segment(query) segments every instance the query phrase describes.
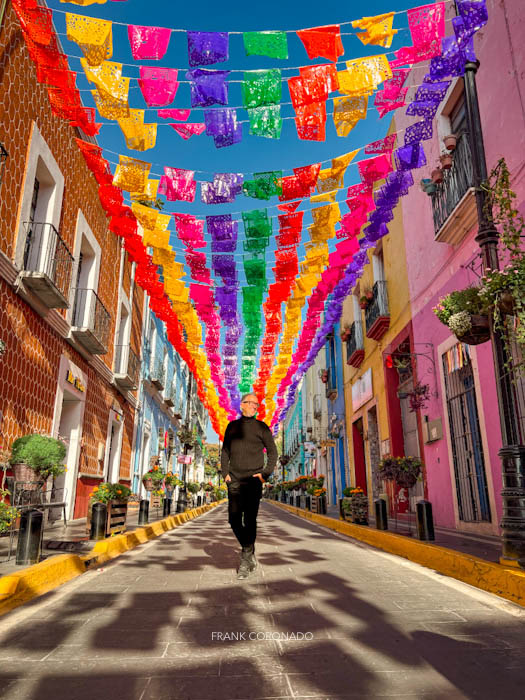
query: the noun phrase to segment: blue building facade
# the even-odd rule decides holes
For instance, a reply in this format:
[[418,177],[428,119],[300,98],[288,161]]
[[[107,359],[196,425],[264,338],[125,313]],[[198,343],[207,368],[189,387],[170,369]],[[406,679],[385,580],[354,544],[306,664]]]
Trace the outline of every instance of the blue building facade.
[[180,473],[182,465],[177,462],[177,456],[183,452],[176,433],[187,415],[189,375],[188,368],[175,351],[168,339],[165,326],[148,307],[144,316],[140,389],[139,394],[139,410],[137,416],[136,448],[134,453],[132,488],[134,492],[140,494],[144,493],[141,480],[142,475],[149,470],[153,459],[157,460],[164,472]]
[[343,366],[344,359],[342,342],[338,333],[332,333],[327,339],[325,346],[325,358],[328,371],[328,380],[326,384],[326,392],[328,419],[327,437],[330,444],[328,448],[327,459],[328,472],[325,483],[330,504],[336,505],[343,494],[343,490],[348,484],[349,465],[346,435]]
[[290,481],[305,473],[305,454],[304,443],[305,439],[304,430],[304,387],[302,383],[297,391],[295,404],[291,407],[285,420],[283,428],[284,432],[284,454],[288,456],[289,460],[285,470],[285,480]]

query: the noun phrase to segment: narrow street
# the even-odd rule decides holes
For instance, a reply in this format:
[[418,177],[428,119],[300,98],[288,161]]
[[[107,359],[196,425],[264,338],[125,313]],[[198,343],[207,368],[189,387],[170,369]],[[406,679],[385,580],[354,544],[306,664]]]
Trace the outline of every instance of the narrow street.
[[261,508],[257,546],[259,569],[246,581],[236,581],[237,552],[223,506],[123,556],[100,570],[91,572],[4,617],[0,622],[0,698],[10,700],[135,700],[340,697],[374,698],[391,696],[440,699],[481,698],[503,700],[522,696],[525,673],[525,612],[522,608],[396,557],[377,551],[264,503]]

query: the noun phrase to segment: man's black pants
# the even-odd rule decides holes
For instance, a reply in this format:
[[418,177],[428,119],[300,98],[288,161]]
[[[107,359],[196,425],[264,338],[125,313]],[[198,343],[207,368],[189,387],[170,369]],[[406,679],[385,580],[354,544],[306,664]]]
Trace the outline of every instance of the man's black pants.
[[236,537],[243,548],[254,544],[256,537],[257,516],[262,492],[262,481],[257,477],[249,477],[244,479],[228,481],[228,506],[229,522]]

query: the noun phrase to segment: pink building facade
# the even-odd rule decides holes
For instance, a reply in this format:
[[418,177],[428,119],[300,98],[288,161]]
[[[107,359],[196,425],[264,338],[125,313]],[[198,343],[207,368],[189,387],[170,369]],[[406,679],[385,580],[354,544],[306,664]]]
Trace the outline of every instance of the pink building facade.
[[[414,174],[416,179],[431,177],[431,171],[439,165],[439,155],[446,151],[442,139],[452,132],[458,135],[453,165],[435,192],[429,195],[417,186],[401,201],[407,256],[407,268],[412,316],[412,345],[417,373],[413,379],[430,386],[430,400],[419,412],[420,453],[425,463],[425,494],[432,503],[435,525],[480,534],[498,534],[502,510],[501,491],[502,487],[501,462],[498,453],[502,443],[491,342],[473,346],[462,345],[437,318],[432,310],[444,294],[476,284],[482,274],[480,249],[475,239],[477,232],[477,216],[472,179],[462,78],[452,82],[435,118],[433,139],[424,143],[428,164]],[[522,39],[525,29],[525,15],[521,0],[488,0],[489,22],[475,37],[475,50],[481,65],[476,76],[488,171],[504,156],[509,167],[520,210],[525,212],[525,45]],[[521,444],[525,444],[525,383],[521,381],[515,385],[515,405],[520,418]],[[396,114],[396,128],[401,131],[418,119],[401,113]],[[410,77],[412,85],[418,85],[426,69],[415,67]],[[447,13],[449,33],[455,11],[452,3]]]

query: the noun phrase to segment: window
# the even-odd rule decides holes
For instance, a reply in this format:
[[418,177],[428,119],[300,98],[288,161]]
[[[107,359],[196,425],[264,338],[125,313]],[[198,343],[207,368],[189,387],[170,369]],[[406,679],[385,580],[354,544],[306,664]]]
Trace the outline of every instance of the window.
[[19,269],[27,269],[42,273],[46,261],[53,260],[56,251],[46,249],[56,247],[60,221],[64,184],[64,178],[50,149],[37,128],[34,124],[29,151],[25,167],[25,176],[22,193],[19,223],[15,256],[15,263]]
[[450,133],[454,134],[458,136],[468,131],[467,122],[466,109],[464,92],[462,90],[461,94],[452,108],[449,116],[450,124]]

